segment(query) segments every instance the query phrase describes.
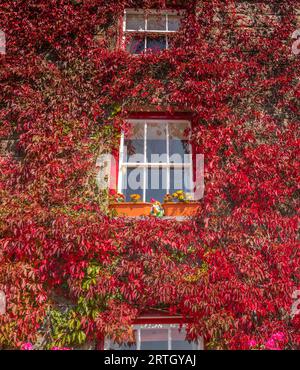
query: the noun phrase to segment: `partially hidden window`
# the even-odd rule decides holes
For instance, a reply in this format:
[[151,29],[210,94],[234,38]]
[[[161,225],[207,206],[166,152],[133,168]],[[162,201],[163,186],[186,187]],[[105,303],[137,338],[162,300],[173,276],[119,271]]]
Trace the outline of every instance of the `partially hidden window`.
[[183,120],[148,119],[144,120],[137,119],[129,121],[129,129],[122,135],[120,148],[119,163],[118,191],[124,194],[126,201],[130,201],[131,194],[138,194],[142,202],[150,202],[154,199],[158,201],[162,202],[167,193],[171,194],[179,190],[183,190],[184,192],[192,197],[192,173],[193,169],[192,160],[192,150],[189,139],[190,121]]
[[124,15],[123,25],[124,43],[128,51],[133,54],[139,54],[145,51],[158,51],[168,49],[173,35],[177,32],[180,26],[180,22],[182,17],[182,13],[175,11],[141,11],[126,9]]
[[145,324],[143,325],[134,325],[135,342],[131,343],[125,343],[119,344],[107,339],[105,342],[105,349],[108,350],[198,350],[203,349],[202,341],[188,341],[186,338],[186,331],[184,325],[181,329],[178,324]]

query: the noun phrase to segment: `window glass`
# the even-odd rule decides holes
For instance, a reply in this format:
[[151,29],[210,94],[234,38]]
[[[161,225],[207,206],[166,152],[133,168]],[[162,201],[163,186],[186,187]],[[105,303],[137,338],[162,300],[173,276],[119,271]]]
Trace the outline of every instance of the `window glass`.
[[161,51],[166,49],[166,36],[148,36],[147,39],[147,50],[151,50],[153,52]]
[[140,36],[133,36],[135,37],[130,37],[128,41],[127,40],[126,50],[132,54],[139,54],[145,51],[145,38]]
[[186,339],[186,331],[183,327],[180,331],[178,328],[171,328],[172,348],[170,349],[175,350],[193,350],[193,342],[191,342],[189,343]]
[[169,193],[172,194],[177,191],[179,190],[183,190],[184,192],[189,193],[192,191],[191,186],[191,171],[190,167],[186,167],[188,168],[170,168],[170,186]]
[[170,163],[185,163],[189,160],[189,156],[185,156],[186,154],[190,154],[190,146],[187,134],[188,134],[189,124],[188,122],[174,122],[169,124],[169,137]]
[[180,16],[176,15],[168,15],[168,30],[171,31],[178,31],[179,27],[180,27]]
[[138,31],[146,29],[145,28],[145,18],[143,14],[126,14],[126,30],[134,30]]
[[144,173],[144,169],[141,167],[134,168],[128,167],[129,168],[123,167],[122,170],[123,181],[122,182],[122,192],[125,196],[125,200],[130,202],[130,195],[135,194],[141,195],[140,196],[140,201],[143,201],[143,193]]
[[167,192],[167,169],[165,168],[152,167],[147,169],[147,178],[146,201],[151,203],[151,199],[154,199],[161,202],[163,201],[164,196]]
[[168,330],[166,329],[142,329],[141,332],[141,350],[168,350]]
[[154,162],[160,155],[164,155],[160,158],[165,162],[167,161],[167,157],[166,134],[166,122],[162,121],[155,122],[147,122],[147,162]]
[[172,350],[193,350],[195,349],[193,345],[193,343],[189,343],[188,341],[182,340],[177,340],[173,341],[172,339]]
[[123,162],[138,163],[144,162],[144,122],[132,122],[129,128],[124,137],[124,145]]
[[159,31],[166,30],[166,15],[162,15],[158,14],[159,15],[148,15],[147,22],[147,30],[155,31],[155,30]]

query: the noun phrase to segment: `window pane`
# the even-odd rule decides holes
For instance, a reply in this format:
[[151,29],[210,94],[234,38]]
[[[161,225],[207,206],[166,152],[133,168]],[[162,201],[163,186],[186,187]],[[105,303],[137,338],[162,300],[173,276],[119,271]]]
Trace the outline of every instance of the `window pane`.
[[171,121],[169,124],[169,134],[171,139],[188,139],[188,131],[190,128],[190,122],[186,121]]
[[125,198],[126,201],[130,201],[130,195],[135,194],[139,194],[140,196],[140,200],[138,201],[143,201],[143,193],[144,169],[142,168],[129,168],[123,167],[122,172],[123,177],[121,178],[123,179],[122,184],[122,193],[124,194]]
[[145,28],[145,19],[144,15],[140,14],[127,14],[126,17],[126,30],[138,30],[136,31],[144,30]]
[[166,30],[166,15],[148,15],[147,28],[147,30],[152,30],[150,31],[159,30]]
[[171,339],[172,337],[171,348],[173,350],[192,350],[196,349],[196,344],[195,342],[191,342],[189,343],[186,339],[186,330],[183,328],[180,330],[176,328],[172,328],[171,331]]
[[191,158],[186,154],[191,154],[189,142],[188,138],[187,133],[190,127],[189,122],[169,122],[169,133],[170,163],[191,163]]
[[161,51],[166,49],[166,36],[158,36],[160,37],[154,36],[148,36],[147,39],[147,50],[151,50],[153,52]]
[[171,194],[179,190],[183,190],[184,192],[189,193],[192,191],[191,184],[191,172],[190,168],[171,168],[170,171],[170,191],[169,191]]
[[180,25],[180,19],[181,17],[177,15],[168,15],[168,30],[171,31],[177,31],[179,29]]
[[141,350],[168,350],[168,330],[166,329],[144,329],[146,330],[141,330]]
[[172,339],[172,350],[197,350],[197,344],[194,342],[189,342],[186,340],[179,340],[173,341]]
[[144,122],[131,122],[128,131],[125,135],[124,140],[124,151],[123,160],[126,164],[126,162],[136,163],[140,163],[144,162]]
[[170,163],[190,163],[191,161],[191,156],[188,154],[191,154],[189,141],[187,140],[170,140]]
[[126,46],[126,50],[132,54],[138,54],[142,53],[145,49],[145,39],[143,35],[143,37],[139,37],[135,36],[137,37],[130,37],[129,41],[128,41]]
[[167,193],[167,169],[163,168],[148,168],[147,171],[147,179],[146,200],[147,202],[151,202],[151,199],[154,199],[160,202],[163,202],[164,195]]
[[166,145],[166,123],[162,121],[163,122],[147,122],[147,161],[151,163],[158,162],[167,162]]

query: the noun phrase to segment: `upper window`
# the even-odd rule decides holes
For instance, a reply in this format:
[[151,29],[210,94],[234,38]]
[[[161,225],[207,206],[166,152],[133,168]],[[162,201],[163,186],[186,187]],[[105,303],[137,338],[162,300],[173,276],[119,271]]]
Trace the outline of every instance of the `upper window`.
[[181,14],[175,11],[148,11],[146,12],[127,9],[124,14],[123,28],[124,34],[124,42],[128,51],[133,54],[139,54],[145,51],[159,51],[169,48],[172,35],[180,28]]
[[181,190],[190,195],[192,194],[192,154],[189,136],[190,122],[185,120],[148,119],[144,120],[129,120],[130,126],[128,131],[122,135],[121,141],[119,161],[119,178],[118,191],[124,194],[127,201],[130,201],[131,194],[138,194],[143,202],[149,202],[153,199],[162,202],[166,194],[175,192]]
[[119,344],[109,340],[105,340],[105,349],[108,350],[199,350],[204,348],[201,340],[198,342],[190,342],[186,340],[186,331],[184,326],[180,329],[179,324],[145,324],[143,325],[134,325],[135,342],[131,343],[127,343]]

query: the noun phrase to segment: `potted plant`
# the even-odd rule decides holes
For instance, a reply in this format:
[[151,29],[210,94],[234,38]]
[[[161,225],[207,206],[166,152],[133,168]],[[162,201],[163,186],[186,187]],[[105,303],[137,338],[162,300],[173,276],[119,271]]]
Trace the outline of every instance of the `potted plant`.
[[116,193],[112,202],[110,203],[109,208],[115,212],[117,216],[126,217],[136,217],[149,216],[152,208],[152,203],[147,203],[139,202],[141,198],[139,194],[133,194],[130,196],[131,202],[125,202],[125,198],[123,194]]
[[178,190],[172,194],[165,194],[163,206],[165,216],[173,217],[177,216],[190,217],[195,216],[199,210],[200,206],[200,203],[191,200],[191,197],[182,190]]
[[112,203],[121,203],[125,201],[125,196],[121,193],[119,193],[112,189],[110,189],[109,194],[109,202]]

